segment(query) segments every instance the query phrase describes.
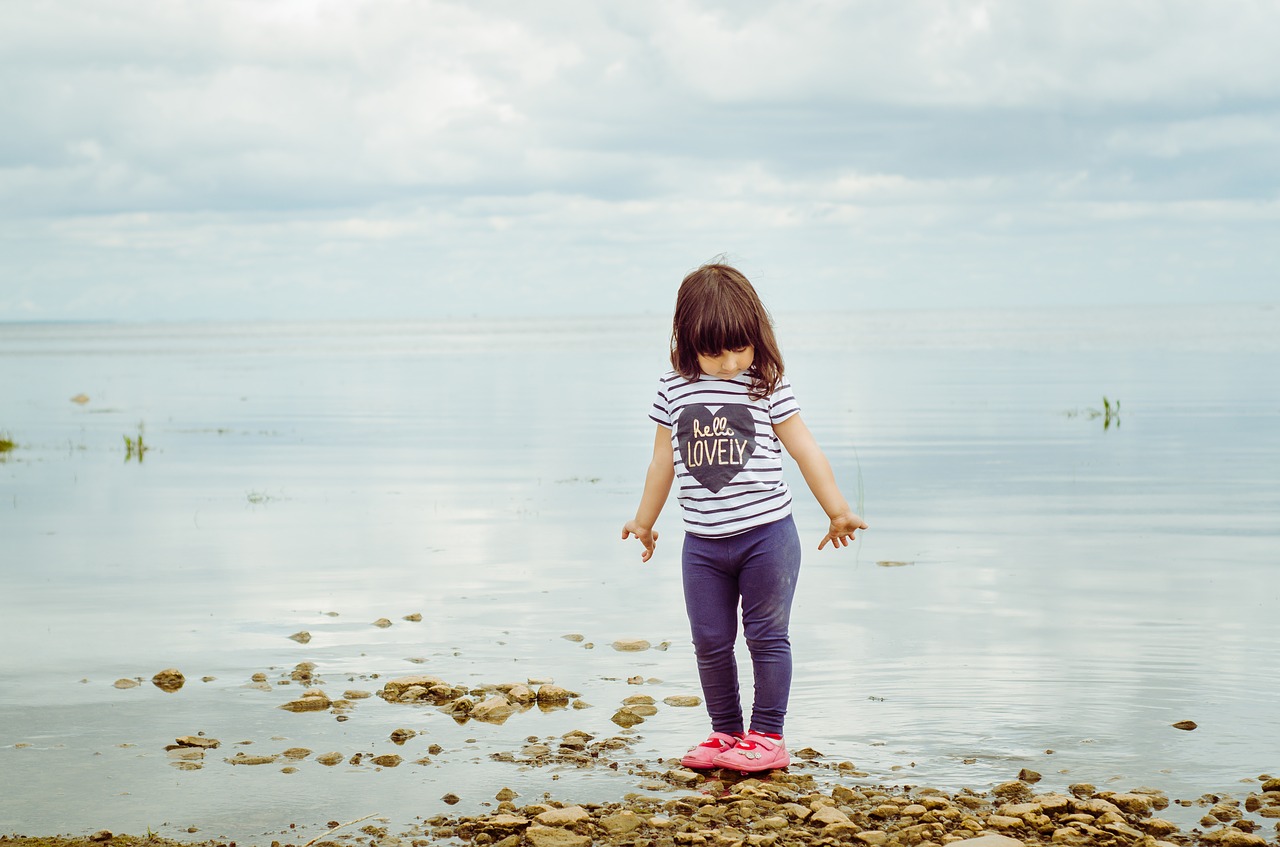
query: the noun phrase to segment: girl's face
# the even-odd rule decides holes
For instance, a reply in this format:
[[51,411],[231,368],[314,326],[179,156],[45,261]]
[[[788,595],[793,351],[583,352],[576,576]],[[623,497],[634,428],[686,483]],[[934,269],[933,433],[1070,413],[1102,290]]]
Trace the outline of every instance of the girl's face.
[[732,379],[747,370],[752,365],[754,358],[754,348],[750,345],[734,350],[726,350],[715,356],[698,355],[698,362],[703,374],[722,379]]

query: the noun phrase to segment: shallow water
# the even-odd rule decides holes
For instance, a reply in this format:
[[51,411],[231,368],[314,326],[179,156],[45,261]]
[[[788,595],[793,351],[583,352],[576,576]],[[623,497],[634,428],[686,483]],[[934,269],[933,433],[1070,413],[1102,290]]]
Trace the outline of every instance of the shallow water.
[[[526,770],[488,757],[576,727],[601,735],[618,732],[608,718],[626,695],[698,693],[677,575],[680,535],[675,504],[668,504],[657,558],[645,566],[616,533],[635,508],[653,430],[645,415],[664,359],[665,320],[264,325],[0,325],[0,431],[19,443],[0,463],[0,774],[0,831],[146,831],[253,839],[296,822],[308,833],[376,811],[400,824],[441,811],[446,791],[463,797],[455,812],[476,810],[504,785],[531,799],[606,800],[636,789],[635,778],[603,769]],[[1280,308],[1242,306],[1192,309],[781,316],[779,331],[806,419],[872,527],[855,548],[807,554],[792,623],[797,665],[787,738],[859,766],[870,783],[987,787],[1028,767],[1045,774],[1044,789],[1077,782],[1165,788],[1173,797],[1242,790],[1238,780],[1280,770],[1280,428]],[[315,662],[329,694],[381,685],[361,675],[431,673],[467,685],[552,677],[595,708],[518,714],[501,726],[456,722],[436,710],[360,700],[347,722],[274,708],[301,693],[297,684],[265,692],[245,687],[254,671],[276,679],[304,659]],[[298,773],[223,764],[234,751],[398,752],[411,761],[436,742],[445,749],[428,764],[381,770],[300,762]],[[636,760],[676,755],[706,730],[701,709],[664,708],[637,729]],[[199,730],[224,741],[201,771],[175,770],[162,747]],[[112,688],[113,681],[176,666],[189,677],[181,692]],[[812,548],[823,533],[821,513],[791,466],[800,533]],[[666,651],[615,653],[609,643],[624,636],[671,643]],[[1088,415],[1105,396],[1122,401],[1118,422]],[[144,426],[144,461],[128,460],[123,441]],[[399,749],[387,737],[399,725],[425,732]],[[303,646],[286,637],[305,628],[314,638]],[[1187,718],[1200,724],[1193,733],[1169,727]],[[581,632],[595,649],[560,638]],[[662,682],[627,685],[635,674]]]

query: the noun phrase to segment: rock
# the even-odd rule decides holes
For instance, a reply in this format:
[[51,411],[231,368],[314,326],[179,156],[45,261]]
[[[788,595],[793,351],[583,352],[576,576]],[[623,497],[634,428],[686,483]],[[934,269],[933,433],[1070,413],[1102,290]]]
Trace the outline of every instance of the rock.
[[569,830],[555,827],[538,826],[534,825],[525,830],[525,838],[532,847],[586,847],[591,844],[591,838],[584,835],[578,835]]
[[592,708],[592,705],[585,701],[580,699],[573,700],[571,705],[573,709],[580,710]]
[[373,757],[372,762],[379,767],[393,768],[399,766],[403,760],[398,754],[386,754]]
[[635,652],[644,651],[650,649],[651,645],[647,640],[641,639],[623,639],[612,642],[613,649],[622,652]]
[[413,730],[405,728],[398,728],[393,730],[389,737],[395,743],[402,744],[416,736],[417,732]]
[[508,787],[504,787],[495,794],[495,799],[501,802],[508,802],[513,800],[520,795]]
[[300,631],[289,636],[290,639],[302,644],[309,643],[312,637],[310,633],[304,630],[305,631]]
[[238,751],[233,757],[225,758],[224,761],[233,765],[261,765],[274,763],[279,756],[271,755],[250,756]]
[[316,757],[315,761],[326,766],[334,766],[340,764],[344,758],[343,754],[336,752],[329,752]]
[[175,743],[182,747],[205,749],[215,749],[220,746],[220,741],[217,739],[198,736],[183,736],[175,739]]
[[483,722],[501,724],[515,712],[515,708],[509,703],[505,697],[498,695],[489,698],[474,706],[470,712],[470,718]]
[[807,760],[811,760],[823,757],[822,753],[810,747],[805,747],[795,753],[797,757]]
[[997,814],[993,814],[988,817],[986,822],[989,827],[1002,830],[1019,829],[1025,825],[1025,821],[1020,818]]
[[527,705],[537,700],[537,693],[525,684],[514,684],[507,692],[507,698],[512,702],[521,705]]
[[573,696],[572,693],[560,686],[548,683],[540,685],[537,691],[537,702],[540,704],[555,704],[568,703]]
[[403,693],[413,688],[420,688],[424,694],[435,686],[446,685],[445,681],[436,676],[424,675],[410,675],[392,679],[385,682],[381,691],[384,698],[390,701],[397,701]]
[[644,718],[636,713],[629,707],[622,707],[611,717],[611,721],[624,728],[629,728],[644,722]]
[[[70,398],[70,401],[82,405],[87,404],[90,400],[89,396],[83,393],[80,393]],[[110,832],[103,830],[106,834],[106,839],[101,839],[94,837],[102,833],[95,833],[95,836],[91,836],[91,840],[108,840],[113,836]]]
[[1134,793],[1108,794],[1105,799],[1120,808],[1123,812],[1134,815],[1144,816],[1150,813],[1152,805],[1151,799],[1147,796]]
[[1032,784],[1038,783],[1042,779],[1042,775],[1040,773],[1030,769],[1024,768],[1020,770],[1017,778],[1020,781]]
[[343,698],[350,700],[356,700],[367,699],[371,697],[372,693],[368,691],[355,689],[349,689],[343,692]]
[[151,681],[157,688],[170,693],[174,692],[182,688],[185,683],[185,677],[177,668],[169,668],[158,672],[153,676]]
[[622,701],[624,705],[630,706],[635,705],[654,705],[656,701],[653,697],[646,695],[634,695],[626,698]]
[[1264,837],[1251,833],[1245,833],[1233,827],[1227,827],[1206,833],[1200,837],[1202,842],[1220,847],[1266,847],[1268,842]]
[[690,695],[675,695],[664,698],[663,702],[667,705],[675,707],[695,707],[701,705],[702,701],[699,697]]
[[824,827],[836,824],[844,824],[851,823],[848,815],[833,806],[823,806],[813,812],[809,818],[809,822],[822,824]]
[[1097,789],[1093,784],[1087,783],[1076,783],[1070,785],[1068,789],[1071,794],[1076,797],[1082,799],[1086,799],[1091,797],[1095,794]]
[[582,643],[585,639],[582,634],[574,633],[562,635],[563,639],[576,643]]
[[392,626],[392,622],[388,619],[384,617],[374,621],[372,625],[381,628],[387,628]]
[[1263,792],[1280,791],[1280,778],[1269,778],[1263,781],[1261,788]]
[[665,773],[664,777],[668,782],[685,787],[689,787],[698,783],[702,778],[699,773],[689,770],[681,769],[679,770],[670,770]]
[[448,793],[442,797],[441,800],[448,805],[455,805],[462,799],[453,793]]
[[332,706],[332,702],[321,689],[311,689],[304,692],[300,698],[281,705],[279,708],[293,712],[309,712],[326,711]]
[[590,820],[590,814],[580,806],[575,805],[567,807],[551,809],[536,816],[534,821],[545,826],[556,826],[560,827],[571,826]]
[[409,622],[421,622],[423,618],[422,613],[411,613],[413,614],[404,615],[402,619]]
[[889,837],[887,833],[875,830],[868,830],[859,832],[854,834],[854,839],[871,847],[883,847],[888,843]]
[[[112,832],[108,830],[100,830],[89,836],[89,840],[96,842],[104,842],[112,840],[114,836]],[[87,402],[89,398],[85,397],[83,401],[77,399],[85,395],[78,395],[78,397],[72,400],[76,402]]]
[[604,817],[598,821],[598,825],[611,836],[618,836],[627,834],[642,826],[644,822],[634,811],[624,810]]
[[114,687],[121,690],[139,687],[141,683],[134,679],[122,678],[115,681]]
[[1194,721],[1188,720],[1183,720],[1170,725],[1174,728],[1186,731],[1192,731],[1198,728],[1198,726]]
[[1032,794],[1031,790],[1026,783],[1019,781],[1011,781],[996,785],[991,791],[992,795],[1006,802],[1025,802],[1031,798]]
[[1015,838],[995,833],[988,833],[971,839],[964,841],[964,847],[1024,847],[1023,842]]
[[641,717],[652,717],[658,713],[656,706],[644,704],[637,704],[625,707],[630,712]]

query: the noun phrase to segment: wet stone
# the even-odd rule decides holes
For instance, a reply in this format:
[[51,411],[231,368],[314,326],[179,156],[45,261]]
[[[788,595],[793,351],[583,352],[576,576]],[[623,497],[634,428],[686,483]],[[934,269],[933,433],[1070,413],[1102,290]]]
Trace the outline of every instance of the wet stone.
[[315,761],[322,765],[329,766],[334,766],[340,764],[344,759],[343,754],[338,752],[329,752],[316,757]]
[[185,682],[185,677],[180,670],[173,668],[169,668],[157,672],[152,678],[152,683],[158,688],[169,693],[176,692],[184,686]]
[[117,680],[113,683],[114,687],[121,690],[139,687],[141,683],[134,679],[122,678]]
[[625,652],[637,652],[649,650],[652,645],[647,640],[641,639],[621,639],[613,642],[612,646],[616,651]]
[[182,736],[175,739],[175,743],[182,747],[205,749],[215,749],[220,746],[220,740],[201,736]]
[[303,644],[309,643],[312,637],[310,633],[304,630],[295,633],[287,637],[296,642]]

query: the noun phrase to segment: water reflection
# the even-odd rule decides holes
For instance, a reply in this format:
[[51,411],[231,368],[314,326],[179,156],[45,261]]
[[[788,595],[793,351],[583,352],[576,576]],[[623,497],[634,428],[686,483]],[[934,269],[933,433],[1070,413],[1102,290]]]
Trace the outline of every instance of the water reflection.
[[[303,825],[379,812],[401,822],[431,811],[448,790],[463,798],[455,812],[477,809],[505,784],[526,798],[611,799],[636,786],[625,772],[524,770],[488,756],[576,728],[617,734],[608,719],[639,675],[655,698],[698,691],[676,576],[680,535],[670,506],[657,558],[646,566],[615,535],[637,498],[652,427],[645,417],[665,343],[664,320],[620,323],[137,327],[4,327],[0,335],[1,428],[22,445],[0,467],[0,636],[11,646],[0,666],[0,765],[12,790],[0,802],[0,828],[32,832],[199,825],[202,835],[252,836],[279,830],[284,807]],[[798,661],[788,736],[885,782],[960,787],[1008,779],[1024,766],[1045,773],[1045,787],[1077,781],[1149,784],[1195,796],[1273,768],[1280,755],[1274,700],[1280,693],[1275,555],[1280,501],[1276,313],[1237,308],[1200,320],[1180,309],[1156,315],[871,315],[781,320],[789,367],[808,420],[846,484],[861,477],[870,530],[856,549],[806,554],[792,636]],[[314,662],[330,693],[377,688],[384,677],[424,671],[467,686],[552,677],[595,707],[517,714],[501,725],[458,723],[440,711],[359,700],[346,721],[276,709],[301,691],[273,683],[301,661]],[[174,769],[163,746],[202,730],[250,753],[291,748],[426,756],[432,764],[398,768],[230,766],[211,754],[201,770]],[[706,728],[698,709],[662,708],[631,736],[637,760],[675,755]],[[113,688],[112,682],[176,666],[188,677],[181,691]],[[1067,412],[1100,404],[1103,393],[1124,403],[1121,429]],[[801,492],[796,523],[812,547],[825,529],[818,508]],[[622,654],[607,647],[622,636],[672,642],[669,650]],[[121,461],[141,421],[150,447],[144,463]],[[602,372],[596,358],[603,347],[624,352]],[[389,737],[402,726],[420,733],[399,747]],[[265,691],[249,685],[258,671],[274,681]],[[1194,733],[1170,728],[1182,718],[1200,724]],[[578,632],[594,649],[560,638]]]

